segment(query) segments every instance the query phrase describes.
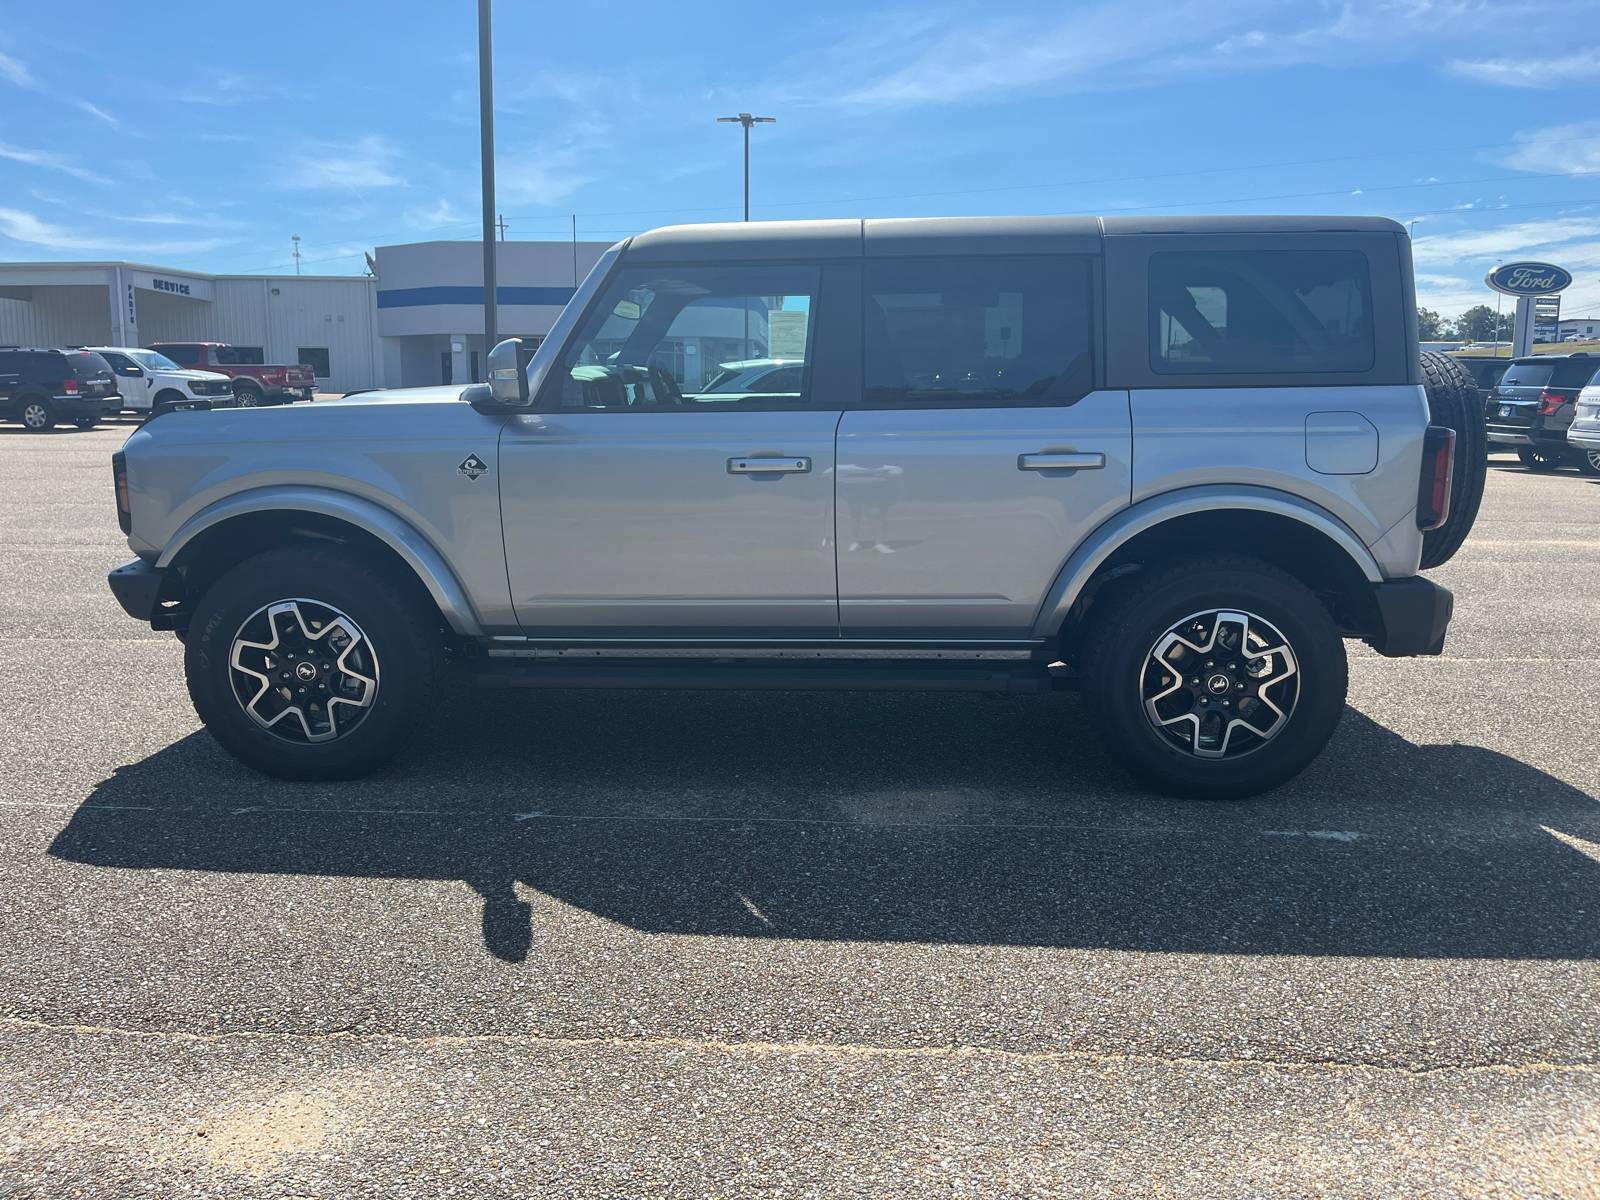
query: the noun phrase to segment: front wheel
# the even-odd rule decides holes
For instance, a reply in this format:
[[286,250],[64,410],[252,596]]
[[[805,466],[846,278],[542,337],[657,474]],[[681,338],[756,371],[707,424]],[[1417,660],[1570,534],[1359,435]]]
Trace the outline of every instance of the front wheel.
[[197,713],[219,743],[243,763],[276,778],[296,780],[348,780],[374,771],[402,750],[426,718],[442,667],[442,648],[423,596],[383,570],[322,549],[292,547],[266,552],[235,567],[214,584],[197,605],[185,643],[185,673]]
[[1522,465],[1530,471],[1543,473],[1555,471],[1563,465],[1565,456],[1560,452],[1548,450],[1538,447],[1518,447],[1517,454]]
[[1347,665],[1342,641],[1327,609],[1301,582],[1269,564],[1241,556],[1209,553],[1171,561],[1129,578],[1126,584],[1097,600],[1080,670],[1081,695],[1114,755],[1130,770],[1166,794],[1195,799],[1239,799],[1265,791],[1293,778],[1321,753],[1342,714],[1347,686]]

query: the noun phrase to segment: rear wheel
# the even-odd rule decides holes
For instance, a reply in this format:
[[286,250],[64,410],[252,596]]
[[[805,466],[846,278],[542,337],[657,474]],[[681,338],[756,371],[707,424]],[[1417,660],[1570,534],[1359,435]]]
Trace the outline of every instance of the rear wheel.
[[1443,525],[1424,534],[1420,567],[1427,570],[1449,561],[1468,537],[1479,509],[1486,480],[1488,446],[1484,406],[1474,380],[1459,361],[1441,353],[1429,351],[1421,355],[1424,382],[1428,399],[1431,423],[1456,430],[1449,515]]
[[1589,476],[1600,476],[1600,451],[1586,450],[1573,450],[1572,457],[1574,463],[1582,474]]
[[53,408],[48,401],[40,397],[27,397],[20,404],[20,419],[25,428],[31,432],[46,432],[54,428],[57,421]]
[[292,780],[332,780],[358,777],[374,771],[403,749],[428,714],[442,667],[442,648],[434,624],[437,618],[407,584],[379,568],[322,549],[289,547],[248,559],[218,580],[197,605],[185,643],[186,676],[196,711],[218,742],[241,762],[268,775]]
[[235,390],[235,405],[239,407],[261,407],[264,403],[264,396],[259,390],[247,387],[242,387]]
[[1542,473],[1555,471],[1564,465],[1565,456],[1562,452],[1548,450],[1538,447],[1518,447],[1517,452],[1519,460],[1528,470]]
[[1133,577],[1117,592],[1096,601],[1103,614],[1087,633],[1081,668],[1081,694],[1115,756],[1126,767],[1164,793],[1196,799],[1238,799],[1266,791],[1294,777],[1322,751],[1342,714],[1347,684],[1345,649],[1327,609],[1302,583],[1269,564],[1237,555],[1207,554],[1175,560]]

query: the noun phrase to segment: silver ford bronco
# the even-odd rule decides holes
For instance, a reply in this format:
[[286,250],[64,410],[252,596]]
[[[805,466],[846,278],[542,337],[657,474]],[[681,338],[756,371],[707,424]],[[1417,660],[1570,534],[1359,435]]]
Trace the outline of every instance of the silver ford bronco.
[[252,768],[286,779],[345,779],[378,769],[418,731],[447,669],[494,688],[897,689],[1037,694],[1075,688],[1118,760],[1160,790],[1189,797],[1245,797],[1289,780],[1324,748],[1344,708],[1347,637],[1394,657],[1441,653],[1453,598],[1417,572],[1447,560],[1468,534],[1483,487],[1484,420],[1471,379],[1444,356],[1419,354],[1410,247],[1404,227],[1387,219],[1338,217],[1038,218],[814,221],[670,227],[622,241],[601,259],[531,359],[516,338],[493,348],[489,384],[408,398],[390,392],[289,409],[161,412],[127,441],[114,466],[120,520],[136,556],[109,579],[127,613],[182,638],[196,712],[220,744]]

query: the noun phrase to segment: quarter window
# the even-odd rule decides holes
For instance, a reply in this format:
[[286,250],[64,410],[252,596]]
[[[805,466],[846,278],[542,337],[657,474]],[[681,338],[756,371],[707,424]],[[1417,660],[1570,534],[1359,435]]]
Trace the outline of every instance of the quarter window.
[[621,411],[707,409],[719,406],[790,407],[807,403],[807,371],[812,351],[819,268],[802,266],[716,267],[626,268],[615,278],[564,355],[562,366],[543,394],[540,407]]
[[1093,389],[1093,364],[1090,348],[1089,268],[1083,260],[1038,258],[884,262],[866,266],[865,339],[865,400],[871,405],[996,406],[1072,403]]
[[1370,276],[1365,254],[1346,251],[1157,252],[1149,258],[1151,369],[1160,374],[1344,373],[1371,370],[1375,360]]

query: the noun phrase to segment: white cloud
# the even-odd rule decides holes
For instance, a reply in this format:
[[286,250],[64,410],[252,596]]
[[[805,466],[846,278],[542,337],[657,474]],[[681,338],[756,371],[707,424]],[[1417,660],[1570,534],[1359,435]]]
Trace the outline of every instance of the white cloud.
[[1558,88],[1592,83],[1600,72],[1600,47],[1571,55],[1552,58],[1535,55],[1473,61],[1457,60],[1451,62],[1448,69],[1450,73],[1493,85],[1526,88]]
[[105,177],[77,166],[66,156],[53,151],[37,150],[0,143],[0,157],[27,164],[65,173],[82,181],[100,185],[110,185],[113,181]]
[[575,121],[556,131],[551,131],[525,151],[501,154],[497,171],[499,191],[506,200],[539,205],[554,204],[596,178],[595,174],[584,169],[583,162],[606,146],[606,125],[591,119]]
[[114,129],[121,130],[121,124],[118,120],[86,100],[77,100],[76,107],[105,122]]
[[[994,8],[890,14],[854,25],[850,36],[828,47],[802,52],[779,65],[772,90],[794,103],[837,104],[875,109],[998,99],[1019,94],[1060,94],[1102,91],[1293,65],[1369,65],[1374,61],[1412,61],[1432,65],[1452,42],[1479,46],[1486,32],[1510,30],[1534,44],[1544,23],[1570,29],[1580,10],[1594,10],[1594,0],[1574,0],[1560,15],[1542,16],[1547,5],[1515,0],[1359,0],[1310,4],[1281,0],[1156,0],[1132,15],[1125,4],[1102,3],[1039,7],[996,18]],[[790,80],[812,80],[801,93]]]
[[316,141],[307,142],[293,157],[282,185],[294,189],[346,189],[357,191],[363,188],[379,188],[406,184],[404,179],[392,171],[391,165],[399,153],[385,138],[369,136],[347,145]]
[[405,216],[406,223],[413,228],[422,231],[430,231],[445,227],[470,224],[472,219],[463,215],[454,208],[448,199],[441,198],[432,210],[418,209],[410,210]]
[[204,252],[226,244],[224,240],[214,239],[200,241],[145,244],[129,244],[115,237],[98,237],[81,233],[62,226],[41,221],[31,213],[13,208],[0,208],[0,234],[19,242],[56,249],[87,250],[109,250],[118,253],[163,254]]
[[1549,252],[1555,248],[1567,248],[1578,254],[1585,261],[1573,264],[1561,259],[1560,266],[1587,265],[1600,250],[1600,217],[1573,216],[1525,222],[1494,228],[1468,230],[1420,237],[1413,243],[1413,260],[1420,266],[1454,266],[1467,261],[1479,263],[1533,256],[1537,252]]
[[20,87],[35,87],[35,81],[30,72],[24,63],[3,53],[0,53],[0,77]]
[[1600,173],[1600,120],[1589,120],[1515,135],[1518,148],[1500,159],[1501,165],[1515,169],[1547,174],[1583,174]]

